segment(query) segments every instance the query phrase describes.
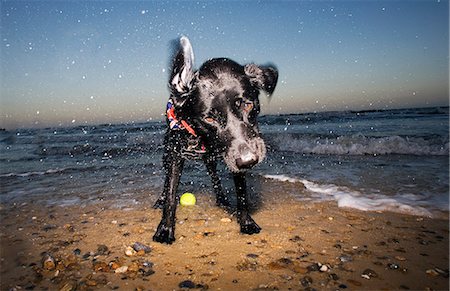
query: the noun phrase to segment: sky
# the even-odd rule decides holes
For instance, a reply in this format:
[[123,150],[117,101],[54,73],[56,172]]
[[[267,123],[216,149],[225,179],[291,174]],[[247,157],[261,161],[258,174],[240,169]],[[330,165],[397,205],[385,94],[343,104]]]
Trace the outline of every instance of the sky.
[[193,46],[197,68],[206,60],[216,57],[228,57],[240,63],[275,64],[279,71],[278,85],[270,101],[261,94],[262,114],[299,113],[321,111],[387,109],[412,107],[449,106],[449,1],[426,1],[184,1],[1,1],[0,82],[0,127],[7,128],[89,125],[102,123],[139,122],[162,119],[168,96],[167,84],[170,65],[170,43],[184,34],[189,37]]

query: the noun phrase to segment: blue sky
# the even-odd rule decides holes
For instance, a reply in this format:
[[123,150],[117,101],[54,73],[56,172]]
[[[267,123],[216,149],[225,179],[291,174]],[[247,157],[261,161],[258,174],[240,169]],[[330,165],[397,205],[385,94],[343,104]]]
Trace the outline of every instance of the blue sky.
[[215,57],[229,57],[242,64],[253,62],[261,64],[273,63],[278,67],[280,74],[278,86],[270,103],[263,98],[263,114],[269,114],[337,110],[358,110],[423,106],[448,105],[448,72],[449,60],[448,1],[184,1],[180,2],[166,1],[82,1],[1,1],[1,74],[0,127],[12,128],[19,127],[66,126],[82,124],[133,122],[161,119],[168,96],[167,83],[170,52],[169,43],[181,35],[187,35],[193,44],[197,68],[207,59]]

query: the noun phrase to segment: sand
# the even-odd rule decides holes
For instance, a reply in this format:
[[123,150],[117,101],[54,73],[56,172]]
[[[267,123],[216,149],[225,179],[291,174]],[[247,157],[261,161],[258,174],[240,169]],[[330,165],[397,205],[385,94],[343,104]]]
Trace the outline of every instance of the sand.
[[[437,219],[384,212],[365,212],[338,207],[334,202],[313,203],[296,200],[286,194],[263,195],[260,204],[252,216],[263,229],[260,234],[250,236],[239,234],[235,217],[214,205],[210,196],[198,195],[197,205],[192,207],[179,207],[177,213],[176,242],[172,245],[164,245],[153,242],[152,237],[160,218],[160,210],[152,209],[152,199],[128,207],[116,208],[112,200],[83,206],[42,206],[38,202],[1,207],[1,255],[0,274],[1,290],[176,290],[189,288],[219,290],[321,290],[325,289],[374,290],[412,289],[417,290],[449,290],[449,230],[448,219]],[[130,247],[136,242],[149,246],[151,250],[136,252]]]

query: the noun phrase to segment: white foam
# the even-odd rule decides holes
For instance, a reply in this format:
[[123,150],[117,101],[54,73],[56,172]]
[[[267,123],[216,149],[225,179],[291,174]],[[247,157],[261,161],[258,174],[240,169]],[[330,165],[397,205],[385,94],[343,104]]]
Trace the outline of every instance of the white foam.
[[297,137],[293,135],[279,135],[274,137],[275,144],[281,150],[309,154],[353,155],[382,155],[395,154],[418,155],[449,155],[449,142],[448,137],[437,137],[430,139],[426,139],[419,137],[404,137],[398,136],[376,137],[367,137],[360,134],[349,136],[340,136],[333,138],[313,137],[309,136]]
[[60,168],[62,169],[51,169],[44,171],[38,171],[19,173],[12,173],[0,174],[0,177],[26,177],[40,175],[52,174],[62,172],[66,170],[65,168]]
[[432,216],[431,212],[423,207],[415,205],[418,199],[416,195],[409,194],[390,197],[380,194],[364,193],[344,187],[331,184],[319,184],[303,179],[292,178],[284,175],[263,175],[265,178],[272,179],[284,182],[297,183],[302,183],[310,194],[315,198],[319,200],[336,200],[339,207],[344,207],[353,208],[364,211],[388,211],[423,216]]

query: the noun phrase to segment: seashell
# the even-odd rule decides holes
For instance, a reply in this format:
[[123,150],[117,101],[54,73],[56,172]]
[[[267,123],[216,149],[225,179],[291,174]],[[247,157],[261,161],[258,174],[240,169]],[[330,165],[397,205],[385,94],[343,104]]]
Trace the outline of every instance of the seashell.
[[50,271],[50,270],[54,270],[56,267],[56,263],[54,258],[51,254],[47,253],[44,253],[44,254],[41,261],[42,261],[43,270],[44,269]]

